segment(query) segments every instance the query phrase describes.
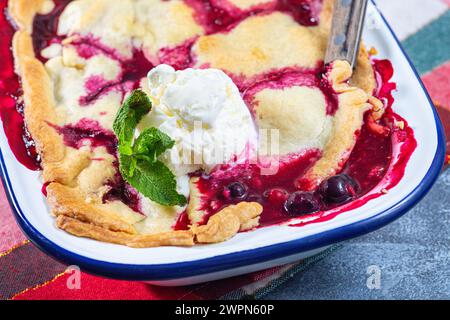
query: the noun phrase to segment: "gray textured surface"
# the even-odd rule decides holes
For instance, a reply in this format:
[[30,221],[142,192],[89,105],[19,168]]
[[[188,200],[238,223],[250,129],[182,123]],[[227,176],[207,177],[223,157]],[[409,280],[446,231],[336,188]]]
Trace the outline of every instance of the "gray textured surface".
[[[346,242],[342,248],[305,271],[295,276],[285,284],[264,298],[269,299],[450,299],[450,169],[438,179],[438,181],[426,198],[411,211],[395,222],[376,232]],[[366,284],[368,276],[367,268],[372,265],[378,265],[381,270],[381,284],[380,289],[369,290]]]

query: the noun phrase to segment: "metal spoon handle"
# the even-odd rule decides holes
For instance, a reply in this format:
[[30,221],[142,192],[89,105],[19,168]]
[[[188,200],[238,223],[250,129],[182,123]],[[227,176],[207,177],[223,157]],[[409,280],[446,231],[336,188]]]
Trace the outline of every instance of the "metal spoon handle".
[[361,36],[363,29],[365,15],[367,7],[367,0],[336,0],[333,15],[331,34],[329,41],[325,59],[325,64],[337,60],[347,60],[354,68],[359,49]]

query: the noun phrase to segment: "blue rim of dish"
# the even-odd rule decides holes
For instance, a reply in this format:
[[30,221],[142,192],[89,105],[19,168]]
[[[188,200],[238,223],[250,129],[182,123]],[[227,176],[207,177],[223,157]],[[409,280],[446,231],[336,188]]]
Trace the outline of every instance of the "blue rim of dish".
[[15,214],[18,224],[31,241],[43,251],[66,264],[79,266],[84,271],[112,278],[128,280],[153,281],[172,280],[218,272],[255,264],[262,263],[320,248],[365,234],[380,228],[399,218],[417,204],[429,191],[437,179],[443,167],[445,155],[445,141],[443,128],[436,110],[416,70],[387,21],[377,7],[375,2],[371,0],[408,62],[427,97],[430,106],[434,115],[436,125],[438,142],[435,157],[425,177],[410,194],[390,208],[372,217],[328,231],[283,243],[193,261],[154,265],[141,265],[114,263],[97,260],[78,255],[63,248],[48,239],[37,230],[27,219],[20,207],[12,188],[11,183],[1,150],[0,153],[1,179],[5,188],[8,200]]

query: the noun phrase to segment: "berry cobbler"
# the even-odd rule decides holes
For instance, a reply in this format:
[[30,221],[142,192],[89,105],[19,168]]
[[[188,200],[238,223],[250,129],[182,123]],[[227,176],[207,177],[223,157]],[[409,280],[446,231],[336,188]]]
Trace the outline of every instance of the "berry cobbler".
[[416,146],[413,131],[403,119],[393,111],[393,69],[390,61],[376,59],[376,50],[362,46],[354,70],[346,60],[324,64],[334,0],[2,0],[1,5],[1,64],[0,112],[8,139],[18,160],[31,170],[42,170],[43,191],[58,227],[73,235],[133,247],[180,246],[223,242],[244,231],[280,224],[295,227],[326,221],[385,194],[400,181],[409,158]]

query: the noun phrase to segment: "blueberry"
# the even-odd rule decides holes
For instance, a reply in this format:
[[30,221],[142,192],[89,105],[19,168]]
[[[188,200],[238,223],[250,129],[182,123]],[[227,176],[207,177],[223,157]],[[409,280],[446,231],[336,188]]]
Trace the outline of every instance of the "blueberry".
[[358,187],[357,183],[349,176],[345,174],[341,174],[329,178],[321,183],[319,187],[319,192],[325,201],[329,203],[340,204],[347,202],[354,198],[356,194]]
[[228,189],[231,198],[241,200],[245,198],[247,193],[247,186],[240,182],[233,182],[227,186],[227,191]]
[[314,213],[320,210],[320,206],[319,202],[316,198],[312,192],[299,192],[294,193],[289,196],[284,205],[284,207],[288,214],[292,216],[296,216]]

